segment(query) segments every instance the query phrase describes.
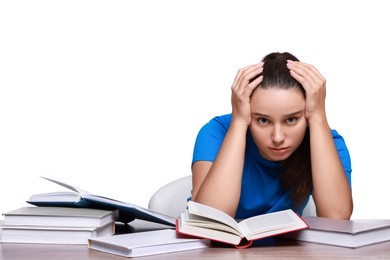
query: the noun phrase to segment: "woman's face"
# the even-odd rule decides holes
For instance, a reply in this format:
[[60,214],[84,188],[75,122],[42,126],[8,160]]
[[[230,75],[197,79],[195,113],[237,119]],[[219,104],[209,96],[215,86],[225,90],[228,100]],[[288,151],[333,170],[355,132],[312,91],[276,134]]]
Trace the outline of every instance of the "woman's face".
[[279,161],[287,159],[298,147],[302,141],[306,130],[307,124],[305,116],[305,97],[301,90],[297,88],[286,89],[272,88],[264,89],[260,88],[256,88],[253,93],[250,101],[252,118],[250,129],[251,133],[261,155],[266,159],[270,161]]

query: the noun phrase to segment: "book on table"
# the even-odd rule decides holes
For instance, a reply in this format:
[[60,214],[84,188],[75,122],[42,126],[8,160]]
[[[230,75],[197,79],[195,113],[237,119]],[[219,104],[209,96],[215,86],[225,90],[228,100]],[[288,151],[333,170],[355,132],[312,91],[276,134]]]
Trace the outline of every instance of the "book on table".
[[88,243],[88,239],[93,237],[112,236],[115,231],[115,224],[114,222],[108,223],[100,227],[74,227],[32,226],[2,226],[2,230],[1,243],[19,243],[42,244],[82,244],[84,245]]
[[119,217],[118,210],[111,211],[96,209],[62,207],[40,207],[30,206],[28,207],[22,207],[2,214],[4,215],[3,225],[8,226],[14,226],[18,225],[27,226],[38,226],[43,224],[46,226],[60,226],[83,227],[98,227],[114,221]]
[[276,212],[259,215],[239,221],[236,220],[224,212],[206,205],[201,204],[193,201],[189,201],[186,209],[176,221],[176,231],[181,234],[190,235],[201,238],[205,238],[216,241],[234,245],[239,248],[244,248],[248,247],[256,240],[298,230],[305,229],[309,227],[305,221],[296,213],[290,209]]
[[112,236],[115,232],[115,221],[118,216],[118,210],[112,211],[94,209],[76,208],[48,207],[22,207],[9,212],[3,213],[4,219],[1,228],[2,230],[1,243],[38,243],[61,244],[87,244],[88,238],[104,236]]
[[27,203],[38,206],[45,206],[49,207],[53,206],[68,207],[73,207],[90,208],[110,210],[119,210],[119,215],[118,222],[129,223],[135,219],[139,219],[154,222],[175,227],[175,218],[158,212],[147,209],[137,205],[93,194],[89,192],[54,178],[45,176],[41,177],[64,187],[70,190],[69,192],[64,191],[36,194],[31,195],[28,199]]
[[190,237],[178,234],[174,229],[165,229],[161,230],[157,230],[117,235],[106,237],[90,238],[87,246],[91,249],[126,257],[136,257],[181,251],[205,248],[210,246],[210,240]]
[[303,219],[309,224],[310,228],[308,229],[282,235],[282,237],[301,241],[345,247],[356,248],[386,241],[390,241],[390,219],[364,219],[344,220],[310,216]]

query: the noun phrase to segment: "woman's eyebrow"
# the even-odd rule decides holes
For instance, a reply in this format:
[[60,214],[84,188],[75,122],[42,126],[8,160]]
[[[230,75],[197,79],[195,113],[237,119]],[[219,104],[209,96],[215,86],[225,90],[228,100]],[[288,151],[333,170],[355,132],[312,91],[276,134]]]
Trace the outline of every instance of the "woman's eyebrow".
[[290,117],[295,116],[302,113],[303,111],[304,110],[300,110],[286,115],[284,116],[286,117]]
[[268,117],[270,116],[261,113],[255,112],[253,112],[252,115],[260,117]]
[[[295,116],[299,114],[303,113],[304,110],[301,110],[297,111],[290,113],[284,116],[286,117],[290,117]],[[264,117],[266,118],[271,116],[264,114],[256,112],[253,112],[252,115],[260,117]]]

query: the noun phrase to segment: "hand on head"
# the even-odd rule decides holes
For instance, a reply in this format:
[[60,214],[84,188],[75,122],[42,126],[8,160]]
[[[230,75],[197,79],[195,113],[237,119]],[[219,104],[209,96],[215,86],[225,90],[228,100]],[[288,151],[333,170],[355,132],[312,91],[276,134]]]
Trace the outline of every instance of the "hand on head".
[[[287,68],[289,69],[291,77],[293,78],[301,84],[305,92],[306,100],[305,116],[309,121],[314,118],[324,118],[325,112],[326,80],[314,66],[299,61],[287,60]],[[245,67],[239,70],[232,85],[232,95],[231,99],[233,120],[246,125],[249,126],[251,122],[250,100],[252,94],[255,89],[263,80],[263,68],[264,62],[263,62]]]
[[250,97],[254,89],[262,82],[263,76],[257,76],[262,73],[263,69],[263,62],[248,66],[243,68],[239,70],[236,76],[232,86],[232,95],[231,99],[232,107],[232,116],[234,120],[242,122],[248,126],[250,125],[251,121],[250,101]]
[[313,115],[317,115],[320,117],[324,116],[325,112],[326,81],[326,80],[315,67],[309,64],[304,63],[295,61],[288,60],[287,66],[290,70],[291,76],[299,82],[303,87],[305,91],[306,97],[306,110],[305,115],[308,120],[312,118]]

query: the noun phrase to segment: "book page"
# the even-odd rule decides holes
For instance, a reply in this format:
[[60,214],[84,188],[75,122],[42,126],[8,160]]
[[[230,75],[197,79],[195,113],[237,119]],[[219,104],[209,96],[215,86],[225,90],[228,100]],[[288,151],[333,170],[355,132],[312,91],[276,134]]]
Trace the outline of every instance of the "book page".
[[283,211],[275,212],[261,215],[249,218],[244,220],[239,223],[239,227],[245,236],[250,236],[254,234],[280,229],[293,226],[298,224],[302,222],[298,216],[291,210],[285,210]]
[[54,192],[35,194],[31,195],[29,199],[28,198],[28,202],[34,202],[38,201],[38,202],[42,201],[49,202],[72,202],[76,203],[77,202],[81,199],[81,195],[78,193],[63,191],[65,192]]
[[206,228],[223,231],[235,234],[241,237],[243,237],[242,236],[241,232],[237,230],[237,229],[225,224],[225,223],[209,218],[204,217],[202,216],[191,214],[190,214],[187,209],[182,215],[184,214],[185,215],[186,223],[198,227]]
[[55,183],[60,185],[61,186],[62,186],[78,193],[82,195],[91,195],[91,193],[81,189],[77,187],[66,183],[53,178],[53,177],[44,176],[40,176],[40,177]]
[[188,207],[189,213],[200,216],[216,220],[217,221],[224,223],[229,226],[233,228],[241,233],[240,229],[237,222],[230,216],[224,212],[219,210],[193,201],[189,201],[188,203]]

